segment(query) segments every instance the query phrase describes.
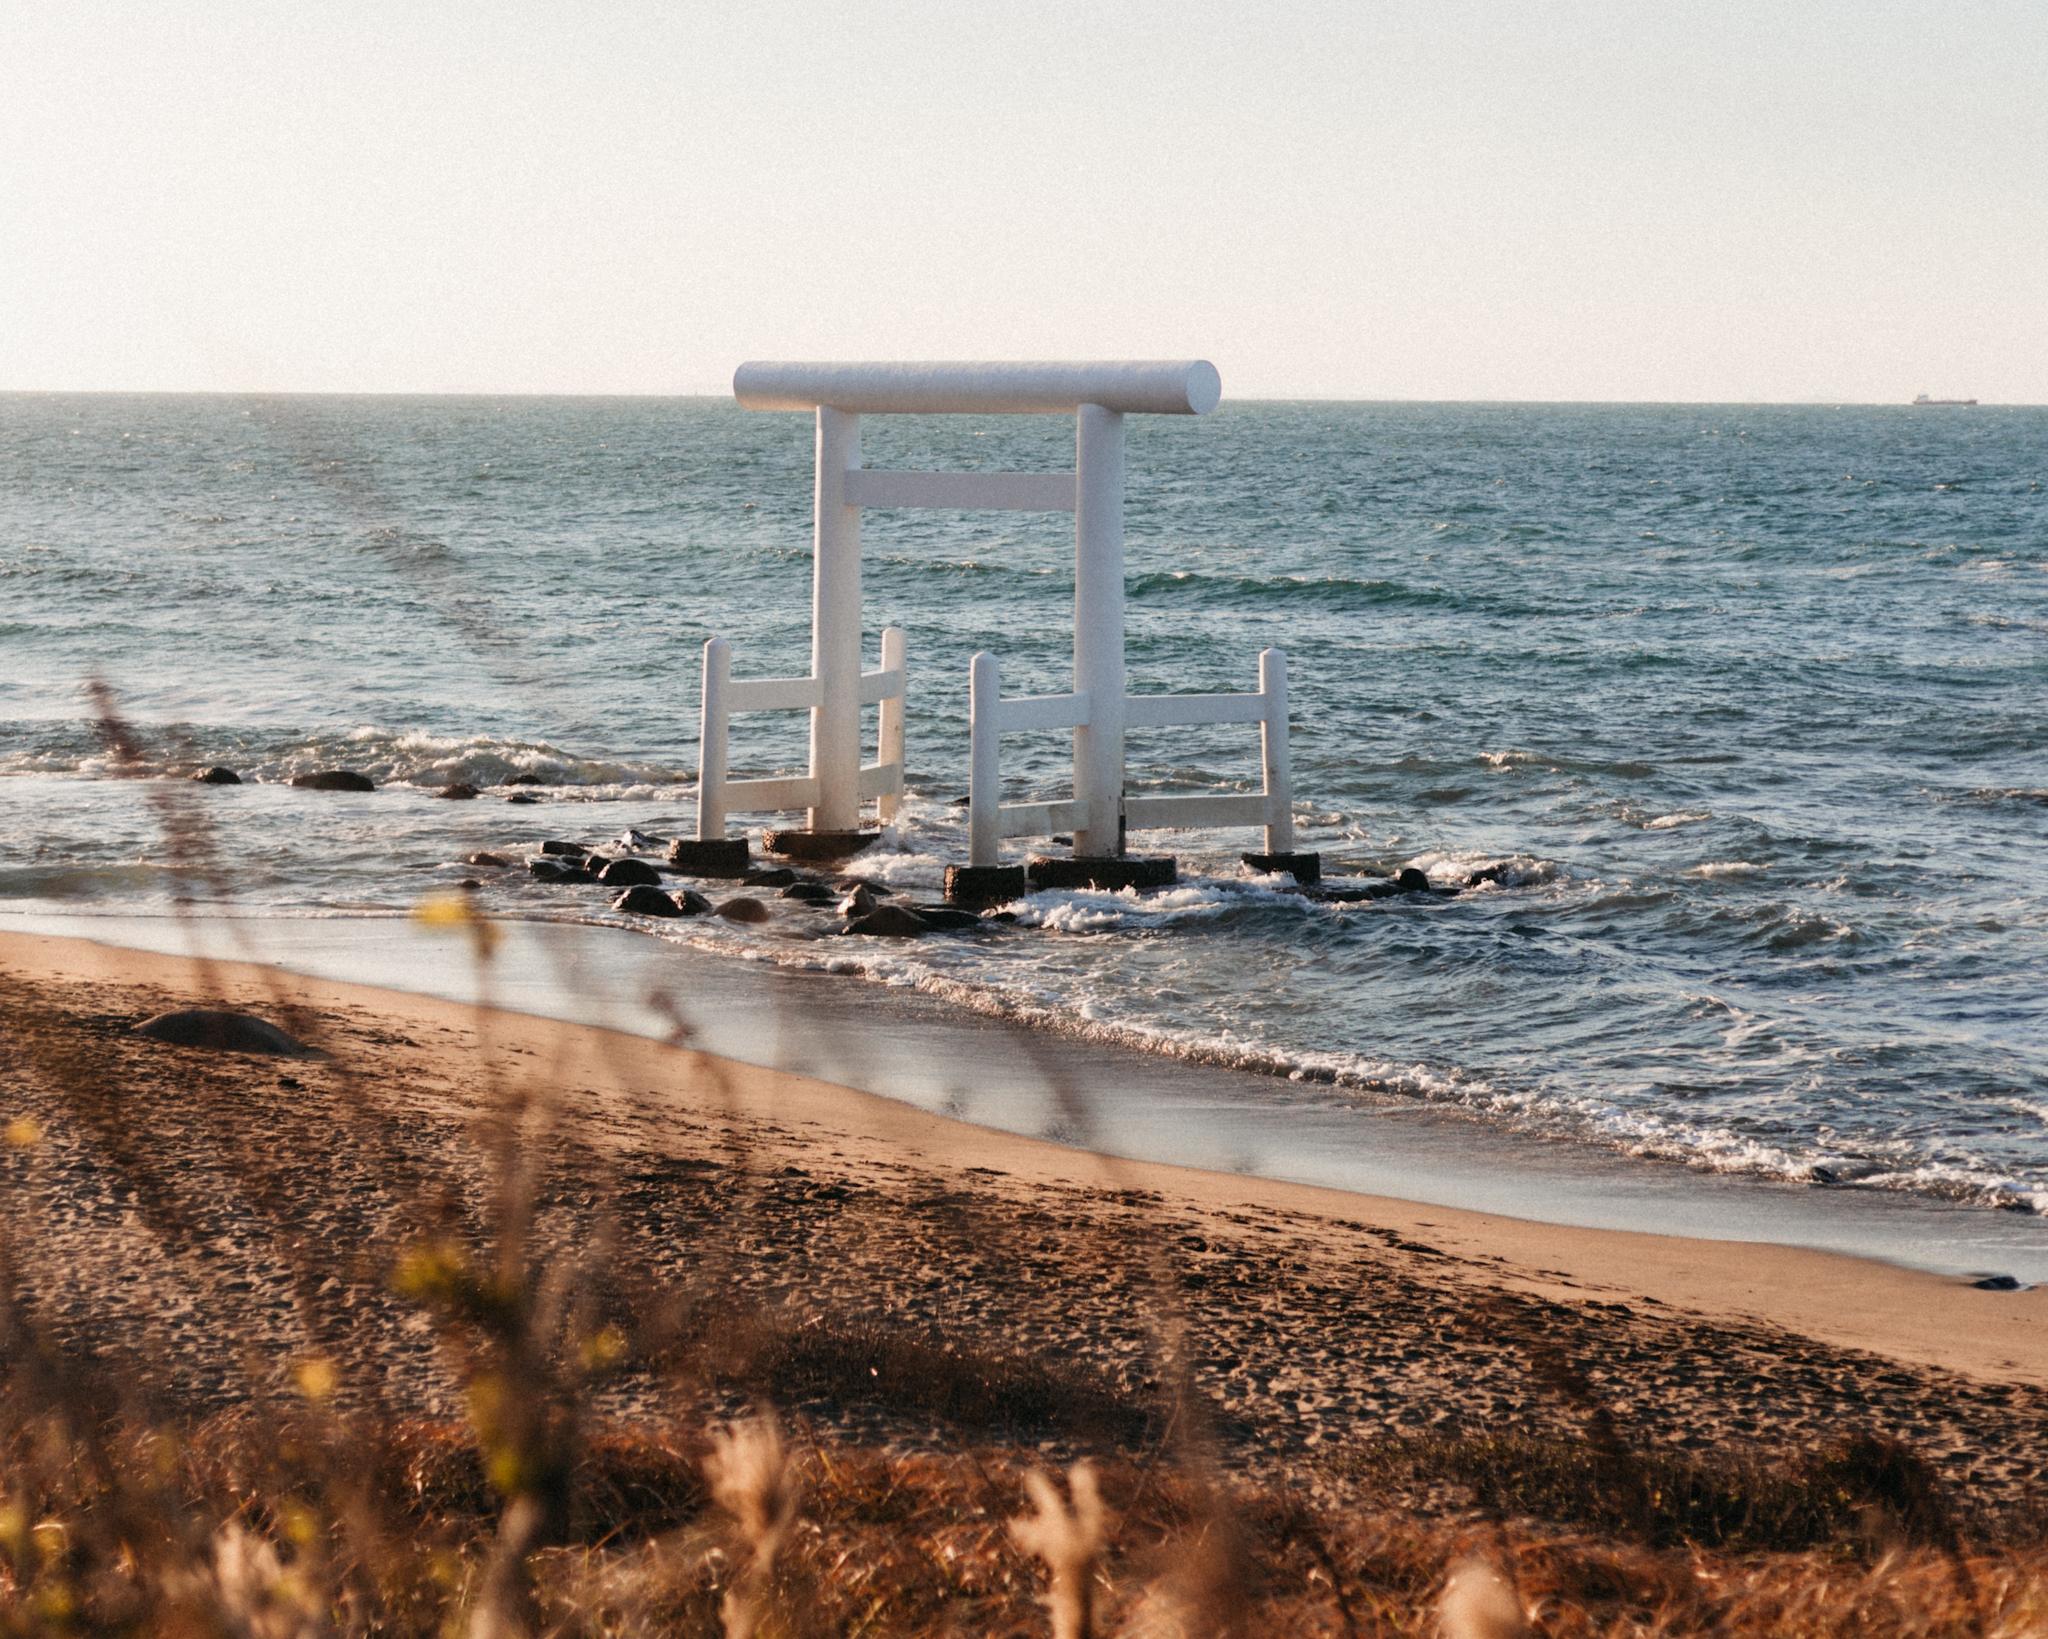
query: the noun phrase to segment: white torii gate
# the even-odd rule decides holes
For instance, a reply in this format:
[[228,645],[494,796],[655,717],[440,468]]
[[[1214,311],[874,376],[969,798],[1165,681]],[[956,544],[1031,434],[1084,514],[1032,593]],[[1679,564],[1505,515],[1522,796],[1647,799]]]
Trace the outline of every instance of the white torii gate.
[[[857,846],[860,799],[879,794],[891,809],[902,780],[903,634],[885,631],[881,671],[861,672],[860,510],[871,506],[1073,511],[1076,516],[1074,686],[1072,694],[1001,702],[994,657],[977,654],[972,669],[971,868],[996,868],[998,839],[1072,829],[1076,859],[1121,856],[1124,824],[1260,824],[1270,856],[1292,856],[1284,654],[1263,652],[1258,693],[1220,696],[1127,696],[1124,652],[1123,419],[1126,414],[1204,415],[1220,401],[1220,377],[1207,361],[1117,361],[1085,363],[746,363],[734,374],[734,398],[749,410],[815,410],[817,416],[812,676],[807,678],[731,682],[729,648],[721,638],[706,645],[698,847],[722,844],[728,806],[809,807],[811,829],[825,846]],[[1077,421],[1076,469],[1070,473],[877,471],[861,467],[861,414],[1075,414]],[[1124,730],[1128,727],[1260,721],[1264,732],[1265,791],[1255,796],[1123,798]],[[726,719],[732,709],[810,709],[810,773],[794,780],[726,782]],[[1072,802],[999,805],[997,741],[1004,730],[1071,726],[1076,736]],[[878,764],[860,762],[860,706],[885,701]]]

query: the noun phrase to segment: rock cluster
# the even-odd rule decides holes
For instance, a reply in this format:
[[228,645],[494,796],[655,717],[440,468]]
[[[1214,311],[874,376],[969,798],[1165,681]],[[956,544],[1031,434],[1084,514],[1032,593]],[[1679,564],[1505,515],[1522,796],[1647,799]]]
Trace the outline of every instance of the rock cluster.
[[[1014,916],[995,914],[986,917],[945,905],[897,903],[887,885],[839,877],[836,881],[783,865],[748,868],[738,882],[746,891],[716,903],[694,889],[670,890],[664,878],[693,875],[687,868],[634,856],[671,847],[668,839],[630,829],[617,839],[594,847],[559,837],[544,840],[524,864],[530,879],[554,885],[598,885],[618,890],[609,902],[610,908],[628,915],[665,919],[712,915],[741,925],[762,925],[780,920],[777,906],[805,917],[793,930],[803,938],[827,934],[899,939],[1015,921]],[[507,869],[516,862],[500,854],[471,854],[468,863]],[[809,920],[816,915],[835,919],[824,926]]]

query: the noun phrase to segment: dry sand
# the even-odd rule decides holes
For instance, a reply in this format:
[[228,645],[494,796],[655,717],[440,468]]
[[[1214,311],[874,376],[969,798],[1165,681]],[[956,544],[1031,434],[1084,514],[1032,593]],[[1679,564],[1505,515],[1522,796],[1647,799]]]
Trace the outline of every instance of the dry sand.
[[[1371,1441],[1435,1431],[1569,1433],[1580,1414],[1535,1381],[1532,1347],[1568,1357],[1638,1441],[1684,1448],[1800,1449],[1858,1430],[1907,1438],[1955,1482],[2008,1501],[2036,1484],[2048,1421],[2048,1290],[2008,1293],[1829,1253],[1554,1226],[1095,1155],[957,1123],[875,1096],[610,1032],[229,964],[196,964],[73,940],[0,934],[0,1126],[29,1117],[42,1135],[0,1156],[16,1294],[65,1346],[135,1360],[165,1407],[202,1410],[277,1387],[305,1355],[337,1361],[350,1388],[403,1410],[452,1411],[456,1394],[423,1317],[389,1289],[390,1263],[425,1211],[458,1228],[485,1212],[488,1144],[505,1137],[506,1100],[533,1094],[514,1139],[535,1166],[539,1235],[563,1256],[628,1266],[679,1289],[736,1292],[794,1326],[828,1315],[1082,1368],[1142,1402],[1178,1336],[1227,1467],[1342,1493],[1359,1482],[1358,1452]],[[311,1063],[171,1046],[132,1035],[133,1023],[171,1007],[246,1006],[332,1054]],[[797,1408],[853,1437],[897,1443],[954,1438],[896,1410],[835,1401]],[[610,1391],[614,1416],[674,1415],[674,1392],[648,1377]]]

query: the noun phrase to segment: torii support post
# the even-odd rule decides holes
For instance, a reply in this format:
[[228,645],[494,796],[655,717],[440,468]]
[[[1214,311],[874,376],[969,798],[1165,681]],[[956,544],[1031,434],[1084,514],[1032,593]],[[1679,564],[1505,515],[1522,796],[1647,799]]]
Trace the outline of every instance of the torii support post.
[[818,783],[818,801],[809,811],[809,831],[820,836],[856,834],[859,829],[861,636],[862,598],[860,508],[845,501],[846,473],[861,464],[859,415],[822,405],[816,411],[816,452],[812,675],[820,685],[820,699],[811,711],[810,768]]
[[1091,403],[1081,405],[1077,413],[1074,691],[1090,700],[1088,721],[1075,729],[1075,799],[1085,806],[1085,819],[1074,827],[1073,854],[1099,858],[1123,854],[1124,702],[1126,685],[1124,642],[1123,415]]

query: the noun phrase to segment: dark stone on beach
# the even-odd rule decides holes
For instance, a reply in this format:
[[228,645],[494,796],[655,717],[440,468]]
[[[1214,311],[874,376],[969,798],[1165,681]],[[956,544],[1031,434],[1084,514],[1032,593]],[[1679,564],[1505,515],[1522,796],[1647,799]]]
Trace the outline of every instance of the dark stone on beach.
[[502,783],[509,786],[531,786],[545,783],[540,776],[529,772],[512,777]]
[[569,856],[579,858],[588,854],[589,850],[581,844],[557,839],[543,840],[540,846],[541,853],[545,855]]
[[917,937],[928,931],[929,925],[921,916],[903,906],[883,905],[864,917],[849,922],[841,931],[848,935],[891,938]]
[[661,882],[661,874],[651,865],[635,859],[625,858],[612,860],[602,866],[597,879],[608,886],[625,887],[640,885],[655,886]]
[[243,783],[241,777],[234,770],[221,766],[213,766],[191,776],[195,782],[213,785],[239,785]]
[[636,852],[656,851],[669,845],[668,838],[628,828],[617,841],[617,845]]
[[762,844],[768,852],[791,858],[811,860],[831,860],[848,857],[865,849],[880,837],[879,831],[790,831],[764,831]]
[[533,804],[542,801],[539,797],[527,792],[517,792],[504,799],[507,803],[522,804]]
[[1119,856],[1064,858],[1032,855],[1027,862],[1027,876],[1033,888],[1091,888],[1115,892],[1127,887],[1141,889],[1160,888],[1174,885],[1177,880],[1177,864],[1172,856]]
[[771,914],[767,906],[757,899],[743,896],[731,899],[716,907],[716,914],[724,919],[738,923],[755,924],[770,920]]
[[797,879],[797,873],[789,867],[766,867],[749,870],[742,879],[743,885],[753,887],[783,887],[794,883]]
[[1471,887],[1486,882],[1501,883],[1508,867],[1501,865],[1494,865],[1482,868],[1469,874],[1466,880],[1466,886]]
[[873,891],[867,884],[856,884],[839,906],[840,914],[851,919],[857,919],[872,913],[880,903]]
[[1008,910],[997,909],[984,911],[981,915],[980,920],[987,923],[1014,924],[1020,921],[1017,913]]
[[539,881],[554,883],[580,883],[593,880],[580,864],[568,863],[553,859],[536,858],[528,860],[527,867],[529,874]]
[[674,918],[685,914],[673,898],[657,888],[643,884],[636,884],[627,888],[613,900],[611,908],[627,913],[666,918]]
[[1024,866],[948,866],[945,873],[945,897],[952,905],[978,907],[1000,904],[1024,897],[1030,890]]
[[918,905],[908,908],[930,927],[937,929],[961,929],[978,927],[981,923],[981,916],[975,911],[928,905]]
[[1425,873],[1415,867],[1406,867],[1400,872],[1396,882],[1397,890],[1402,893],[1428,892],[1432,890],[1432,883]]
[[504,868],[512,864],[510,860],[498,854],[487,852],[477,852],[466,856],[465,863],[475,866],[498,868]]
[[464,782],[453,782],[434,793],[438,800],[471,800],[477,798],[480,794],[477,788]]
[[1371,882],[1361,888],[1331,889],[1318,889],[1315,896],[1322,901],[1336,903],[1356,903],[1394,897],[1402,892],[1397,883],[1391,879]]
[[1971,1285],[1976,1289],[1992,1291],[2016,1291],[2024,1289],[2022,1282],[2010,1275],[1995,1275],[1973,1281]]
[[714,909],[712,902],[704,895],[694,890],[686,888],[673,896],[680,915],[689,916],[712,914]]
[[1242,863],[1262,873],[1292,873],[1297,886],[1310,886],[1319,882],[1321,874],[1320,854],[1312,852],[1283,852],[1279,853],[1246,853],[1240,856]]
[[669,844],[668,862],[686,875],[730,879],[743,877],[749,871],[749,848],[745,837],[712,839],[677,838]]
[[1828,1168],[1816,1165],[1810,1169],[1810,1177],[1812,1181],[1826,1185],[1839,1184],[1842,1180],[1839,1174]]
[[295,788],[329,791],[367,792],[375,790],[374,781],[353,770],[333,769],[295,776],[288,782]]
[[481,890],[482,884],[478,879],[466,878],[459,881],[456,885],[459,889],[473,891]]
[[834,897],[832,891],[822,883],[807,881],[798,881],[780,890],[779,897],[790,900],[816,905],[830,904]]
[[172,1045],[300,1058],[323,1057],[274,1025],[252,1015],[212,1009],[189,1009],[159,1014],[134,1026],[134,1032]]

